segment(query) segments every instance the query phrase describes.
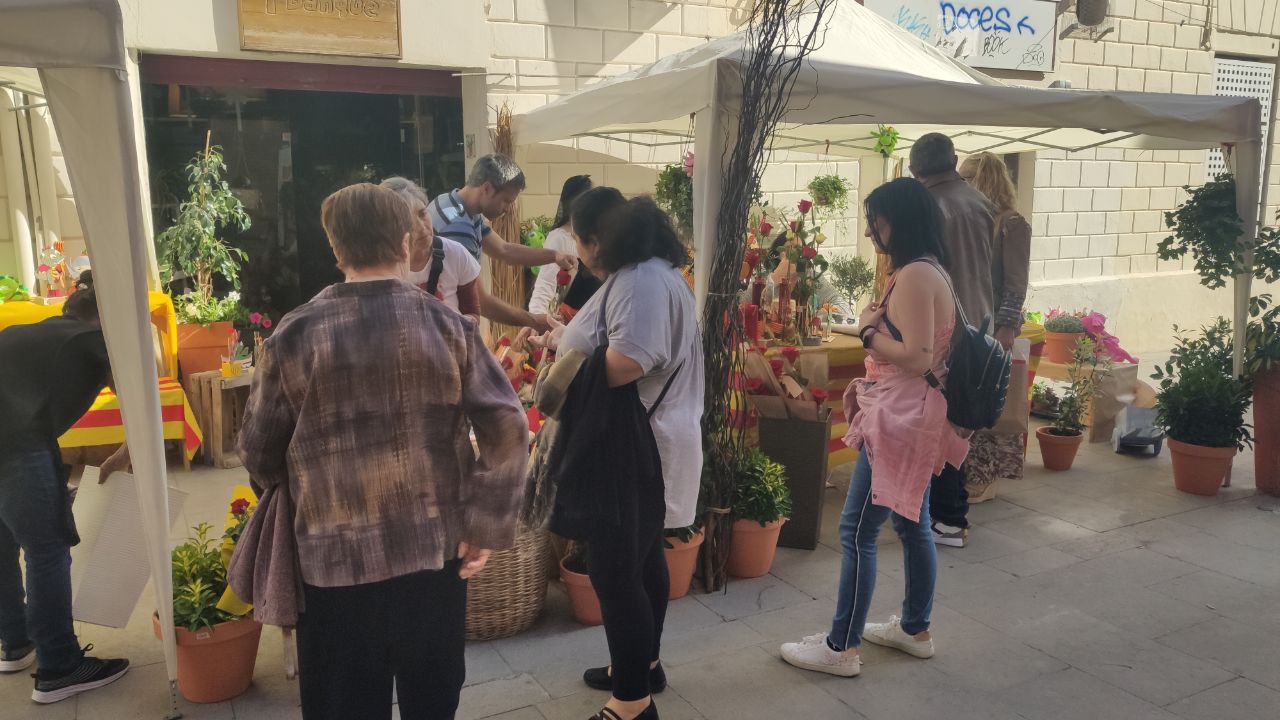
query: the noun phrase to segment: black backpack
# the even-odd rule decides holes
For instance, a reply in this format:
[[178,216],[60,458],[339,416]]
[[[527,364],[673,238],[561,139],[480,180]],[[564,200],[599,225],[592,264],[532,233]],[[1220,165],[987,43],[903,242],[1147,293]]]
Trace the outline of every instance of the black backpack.
[[431,260],[430,268],[425,288],[428,293],[432,295],[437,295],[439,280],[443,270],[445,257],[444,240],[436,234],[433,238]]
[[[942,267],[932,260],[921,260],[934,266],[947,281],[956,307],[957,320],[947,364],[948,373],[945,384],[930,370],[923,376],[932,387],[941,389],[948,403],[947,419],[955,426],[971,430],[981,430],[993,427],[1001,415],[1007,395],[1013,359],[988,332],[992,329],[993,320],[989,315],[984,318],[981,329],[970,325],[949,277]],[[885,315],[886,324],[895,340],[901,341],[901,335]]]

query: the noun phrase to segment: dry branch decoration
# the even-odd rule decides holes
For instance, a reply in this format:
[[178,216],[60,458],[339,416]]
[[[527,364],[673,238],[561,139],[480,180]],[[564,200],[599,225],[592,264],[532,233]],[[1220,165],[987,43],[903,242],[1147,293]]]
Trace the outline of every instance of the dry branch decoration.
[[[525,288],[526,268],[490,257],[490,291],[492,295],[503,300],[516,307],[522,308],[526,305]],[[491,132],[494,151],[513,158],[514,152],[512,133],[512,114],[509,106],[505,103],[498,111],[496,128]],[[491,223],[492,229],[501,237],[509,242],[521,243],[520,216],[518,206]],[[518,329],[494,323],[492,333],[494,338],[512,333]]]
[[[721,159],[723,191],[717,213],[717,230],[709,275],[703,322],[706,388],[703,427],[705,454],[705,488],[708,513],[703,554],[704,582],[708,591],[720,590],[726,582],[725,568],[732,525],[726,513],[733,506],[740,460],[743,455],[743,431],[729,420],[734,409],[745,407],[745,398],[731,383],[744,369],[738,341],[743,331],[738,311],[740,270],[745,249],[741,236],[765,165],[773,130],[785,114],[795,78],[814,49],[824,26],[821,20],[835,0],[816,0],[805,5],[794,0],[754,0],[742,73],[742,102],[736,113],[737,127],[726,156]],[[714,172],[717,166],[713,158],[707,158],[704,172]]]

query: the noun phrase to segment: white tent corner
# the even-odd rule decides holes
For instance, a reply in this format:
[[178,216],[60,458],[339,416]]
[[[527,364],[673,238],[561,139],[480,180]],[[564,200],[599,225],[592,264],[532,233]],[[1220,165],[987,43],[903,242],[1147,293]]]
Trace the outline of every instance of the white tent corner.
[[161,627],[173,709],[176,714],[176,655],[174,641],[166,471],[156,367],[153,361],[147,297],[149,239],[145,234],[134,117],[127,77],[121,13],[117,0],[0,0],[0,65],[37,69],[69,172],[77,208],[94,267],[100,314],[138,485],[140,506]]

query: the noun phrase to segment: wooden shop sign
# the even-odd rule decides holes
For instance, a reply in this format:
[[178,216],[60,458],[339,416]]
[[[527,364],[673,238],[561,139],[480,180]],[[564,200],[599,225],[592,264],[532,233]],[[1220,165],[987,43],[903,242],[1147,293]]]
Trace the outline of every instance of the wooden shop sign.
[[399,0],[238,0],[241,49],[331,55],[399,58],[402,54],[401,44]]

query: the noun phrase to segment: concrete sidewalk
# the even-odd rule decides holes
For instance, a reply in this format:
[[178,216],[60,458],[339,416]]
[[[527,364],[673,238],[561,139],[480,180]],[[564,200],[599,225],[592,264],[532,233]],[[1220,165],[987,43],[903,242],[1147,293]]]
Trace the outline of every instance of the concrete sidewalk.
[[[1279,717],[1280,690],[1280,500],[1254,495],[1251,454],[1238,457],[1232,486],[1213,499],[1182,494],[1173,488],[1168,453],[1152,460],[1114,455],[1104,443],[1083,448],[1073,471],[1052,474],[1041,469],[1034,439],[1024,481],[999,486],[997,499],[972,508],[973,531],[969,548],[942,548],[933,628],[939,653],[927,662],[867,645],[862,677],[845,679],[796,670],[778,659],[778,643],[825,630],[833,613],[840,558],[836,528],[850,467],[833,472],[839,488],[828,492],[823,544],[815,551],[780,550],[771,576],[732,583],[725,593],[693,595],[671,604],[663,653],[671,687],[657,698],[663,720],[803,718],[911,720],[1167,719],[1250,720]],[[561,589],[553,586],[548,607],[536,628],[513,639],[468,645],[468,677],[459,719],[583,720],[600,708],[607,694],[588,690],[579,681],[584,666],[608,663],[603,631],[575,624]],[[130,656],[134,664],[128,676],[111,686],[48,708],[30,703],[31,680],[25,675],[0,678],[0,717],[7,719],[161,719],[168,706],[161,652],[151,633],[149,593],[126,630],[81,627],[81,640],[97,644],[98,654]],[[273,720],[300,717],[296,684],[283,678],[279,631],[264,631],[254,686],[240,699],[216,705],[181,704],[186,718]],[[242,472],[199,470],[174,476],[191,493],[181,526],[220,521],[232,485],[246,480]],[[903,593],[900,547],[890,527],[884,529],[873,619],[897,612]]]

